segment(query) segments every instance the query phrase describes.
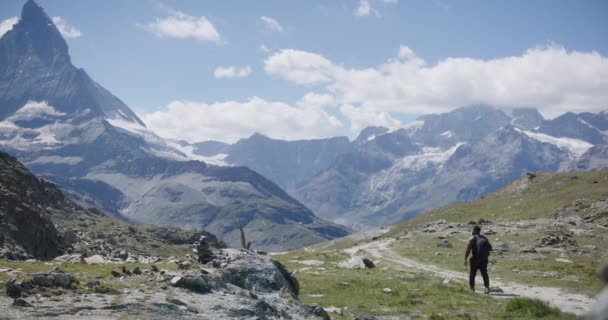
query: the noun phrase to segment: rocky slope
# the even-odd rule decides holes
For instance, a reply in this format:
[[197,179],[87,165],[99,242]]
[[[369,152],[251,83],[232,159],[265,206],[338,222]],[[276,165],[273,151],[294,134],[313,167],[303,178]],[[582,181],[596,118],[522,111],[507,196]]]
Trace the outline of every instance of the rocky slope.
[[97,210],[84,208],[68,199],[54,184],[38,178],[14,158],[0,151],[0,240],[0,258],[12,260],[24,260],[30,258],[46,260],[68,253],[86,258],[95,255],[99,255],[108,260],[116,259],[122,262],[130,257],[136,260],[140,257],[144,260],[152,256],[157,260],[190,251],[190,246],[204,234],[213,248],[225,246],[212,234],[199,230],[180,230],[176,228],[161,227],[149,225],[134,225],[119,221],[104,214]]
[[209,230],[234,246],[239,243],[237,226],[240,220],[249,230],[249,238],[254,247],[271,250],[282,250],[319,242],[348,234],[347,229],[325,222],[266,178],[246,168],[219,167],[203,163],[180,144],[162,139],[150,131],[125,104],[91,79],[82,69],[75,68],[71,63],[67,45],[55,26],[43,10],[34,1],[28,0],[23,9],[20,21],[0,39],[0,103],[3,107],[0,116],[0,147],[15,156],[36,174],[57,184],[72,198],[83,204],[100,208],[120,218],[141,223],[150,223]]

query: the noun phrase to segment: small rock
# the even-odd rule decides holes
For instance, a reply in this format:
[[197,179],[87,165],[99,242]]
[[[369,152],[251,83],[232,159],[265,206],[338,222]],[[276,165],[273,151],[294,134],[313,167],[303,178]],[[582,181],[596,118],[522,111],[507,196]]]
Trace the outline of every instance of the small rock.
[[537,253],[537,250],[533,247],[526,247],[521,250],[521,253]]
[[187,306],[187,304],[180,300],[176,299],[172,299],[168,300],[168,302],[179,306]]
[[556,258],[555,261],[565,263],[573,263],[573,261],[567,259],[561,258]]
[[183,278],[179,276],[175,276],[173,277],[172,277],[170,282],[172,286],[177,286],[177,285],[182,279]]
[[339,268],[352,269],[359,269],[374,268],[375,266],[373,262],[369,259],[367,257],[361,256],[354,256],[349,259],[345,261],[341,262],[337,265]]
[[445,240],[443,241],[438,244],[437,243],[437,247],[442,248],[453,248],[453,245],[447,240]]
[[23,299],[19,298],[18,298],[14,300],[12,305],[18,307],[31,307],[32,305]]
[[392,289],[388,288],[383,288],[383,292],[386,293],[391,293],[392,291]]
[[154,272],[158,272],[159,270],[157,266],[155,265],[151,265],[151,271]]
[[117,278],[122,276],[122,274],[114,270],[111,270],[111,274],[113,277],[117,277]]
[[377,318],[373,316],[367,315],[360,315],[356,317],[355,320],[377,320]]
[[139,267],[135,267],[133,271],[133,274],[137,275],[141,275],[142,273],[141,269]]
[[323,308],[326,312],[331,313],[335,313],[339,315],[342,315],[343,313],[342,308],[335,307],[333,306],[329,306],[331,307]]

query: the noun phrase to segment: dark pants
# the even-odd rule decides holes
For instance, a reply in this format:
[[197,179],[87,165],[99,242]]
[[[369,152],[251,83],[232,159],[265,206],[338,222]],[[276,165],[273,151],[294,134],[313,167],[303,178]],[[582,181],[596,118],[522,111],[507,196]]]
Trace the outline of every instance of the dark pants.
[[478,269],[480,271],[483,278],[484,286],[489,289],[489,279],[487,269],[488,261],[475,261],[474,259],[470,259],[470,271],[469,280],[470,288],[474,290],[475,284],[475,280]]

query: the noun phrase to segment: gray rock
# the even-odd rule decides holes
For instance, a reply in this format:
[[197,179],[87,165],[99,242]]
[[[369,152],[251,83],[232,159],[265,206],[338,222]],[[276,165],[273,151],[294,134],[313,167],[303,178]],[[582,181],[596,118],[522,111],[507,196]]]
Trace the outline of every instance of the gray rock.
[[54,282],[48,275],[44,275],[40,274],[42,275],[34,275],[32,279],[37,286],[44,287],[52,287],[54,286]]
[[102,264],[107,263],[107,262],[104,257],[103,257],[100,255],[93,255],[93,256],[85,258],[84,259],[87,264]]
[[453,248],[453,245],[447,240],[445,240],[443,241],[438,244],[437,243],[437,247],[442,248]]
[[117,256],[119,258],[123,260],[126,260],[129,256],[128,252],[125,250],[121,250]]
[[354,256],[349,259],[339,263],[336,265],[340,268],[351,269],[359,269],[374,268],[375,266],[373,262],[368,258],[363,256]]
[[296,278],[280,263],[272,259],[268,256],[260,255],[252,251],[229,249],[222,249],[216,260],[213,261],[214,265],[224,265],[222,277],[225,282],[230,283],[244,289],[265,293],[279,291],[285,288],[288,292],[297,297],[299,290],[299,284]]
[[84,263],[85,261],[82,255],[80,254],[75,254],[69,255],[62,255],[57,257],[53,259],[54,262],[67,263]]
[[174,277],[171,281],[172,285],[190,290],[199,293],[209,293],[211,290],[211,285],[209,280],[204,274],[199,276],[188,276],[182,277]]
[[535,248],[530,246],[531,247],[526,247],[521,250],[520,252],[523,253],[536,253],[538,252]]
[[6,282],[5,287],[7,296],[11,297],[12,298],[17,298],[21,297],[24,293],[25,289],[21,286],[21,283],[16,281],[17,280],[10,280]]
[[376,320],[379,318],[373,317],[375,316],[365,315],[360,315],[356,317],[355,320]]
[[23,299],[19,298],[14,300],[12,305],[18,307],[32,307],[32,305]]

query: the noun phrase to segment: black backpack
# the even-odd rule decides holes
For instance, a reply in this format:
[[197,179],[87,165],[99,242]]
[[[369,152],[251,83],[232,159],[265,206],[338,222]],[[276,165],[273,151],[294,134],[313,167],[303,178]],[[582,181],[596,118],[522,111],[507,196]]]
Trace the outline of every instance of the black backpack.
[[480,235],[476,235],[476,257],[475,257],[477,261],[483,261],[487,260],[492,250],[492,247],[488,239],[484,236]]

